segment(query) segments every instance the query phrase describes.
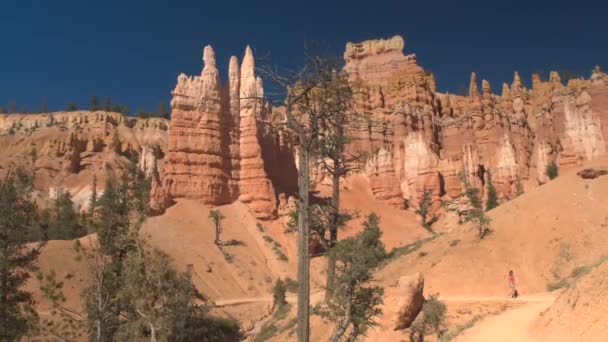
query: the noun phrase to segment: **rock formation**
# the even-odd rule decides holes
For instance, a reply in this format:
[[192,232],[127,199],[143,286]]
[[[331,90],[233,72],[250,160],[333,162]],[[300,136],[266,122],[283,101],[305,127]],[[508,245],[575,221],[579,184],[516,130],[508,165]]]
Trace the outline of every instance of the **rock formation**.
[[[163,158],[167,143],[168,121],[160,118],[140,119],[126,117],[118,113],[99,111],[77,111],[73,112],[58,112],[38,114],[20,114],[0,115],[0,145],[6,146],[0,150],[0,177],[4,177],[5,173],[16,167],[24,167],[35,172],[35,185],[41,194],[54,194],[54,189],[62,189],[69,192],[80,209],[86,209],[88,205],[93,177],[97,177],[98,190],[103,189],[105,177],[113,173],[118,175],[123,171],[132,157],[139,156],[142,166],[148,174],[155,174],[160,180],[163,172]],[[153,192],[155,188],[153,179]],[[120,145],[114,148],[114,144]]]
[[422,309],[425,299],[423,295],[424,285],[424,279],[421,273],[416,273],[415,275],[409,276],[403,276],[399,278],[398,284],[400,292],[400,297],[398,305],[399,309],[397,316],[395,330],[399,330],[408,328],[416,318]]
[[[357,87],[355,107],[363,119],[346,128],[353,138],[347,148],[348,152],[367,154],[367,159],[358,161],[354,171],[366,175],[374,196],[388,203],[403,208],[418,208],[425,189],[432,194],[431,216],[443,213],[442,204],[466,206],[461,197],[466,187],[479,188],[484,196],[490,173],[501,202],[516,196],[524,183],[529,186],[546,182],[545,168],[552,160],[565,169],[605,154],[608,140],[608,76],[597,67],[591,73],[590,80],[574,79],[563,85],[558,72],[551,72],[548,80],[533,74],[530,89],[515,71],[512,84],[502,84],[500,95],[494,93],[488,80],[478,81],[478,73],[471,73],[468,95],[457,95],[438,92],[436,76],[418,65],[415,54],[404,55],[404,39],[396,36],[389,39],[346,44],[344,69]],[[36,154],[35,168],[47,170],[50,179],[61,173],[79,175],[91,169],[92,161],[101,155],[99,169],[120,167],[115,155],[139,155],[142,169],[153,178],[152,192],[153,203],[160,211],[178,198],[192,198],[208,204],[219,205],[239,200],[247,204],[259,219],[275,218],[278,206],[286,208],[297,188],[297,172],[294,160],[295,152],[284,133],[280,108],[271,108],[264,100],[263,82],[255,73],[253,54],[250,48],[246,48],[241,66],[235,56],[230,58],[227,81],[222,83],[213,49],[207,45],[203,52],[204,66],[200,76],[179,75],[173,93],[171,126],[163,119],[136,120],[114,113],[84,111],[35,115],[0,115],[0,136],[8,146],[0,155],[16,163],[23,153]],[[323,172],[311,171],[317,185],[323,184]]]
[[606,77],[598,68],[594,70],[590,81],[577,80],[568,86],[562,85],[556,72],[551,72],[549,81],[542,81],[539,75],[533,77],[532,89],[528,90],[517,71],[511,85],[503,84],[501,96],[493,95],[489,81],[483,80],[479,91],[476,72],[471,74],[468,97],[437,93],[435,77],[417,65],[415,55],[403,55],[404,42],[399,36],[390,39],[347,44],[345,55],[346,71],[363,86],[365,96],[360,101],[359,110],[368,119],[366,127],[353,127],[354,138],[351,148],[368,152],[370,157],[362,170],[369,178],[374,195],[392,204],[417,208],[425,188],[431,192],[434,200],[433,211],[438,213],[440,200],[446,202],[459,199],[466,186],[479,188],[484,194],[490,172],[500,199],[505,200],[515,196],[524,180],[532,179],[540,183],[546,182],[545,170],[548,163],[555,159],[562,168],[594,158],[606,152],[607,124],[601,124],[608,119],[608,107]]
[[270,174],[277,171],[273,170],[280,148],[270,130],[263,123],[270,110],[263,98],[263,85],[261,79],[255,75],[253,54],[248,46],[240,69],[236,57],[230,58],[228,84],[221,86],[213,48],[206,46],[203,55],[204,66],[201,76],[188,77],[181,73],[173,93],[172,108],[172,124],[169,136],[169,144],[165,164],[165,175],[163,181],[164,194],[170,199],[185,198],[197,199],[204,203],[216,205],[229,203],[238,200],[248,204],[258,218],[267,219],[275,216],[277,208],[277,194]]

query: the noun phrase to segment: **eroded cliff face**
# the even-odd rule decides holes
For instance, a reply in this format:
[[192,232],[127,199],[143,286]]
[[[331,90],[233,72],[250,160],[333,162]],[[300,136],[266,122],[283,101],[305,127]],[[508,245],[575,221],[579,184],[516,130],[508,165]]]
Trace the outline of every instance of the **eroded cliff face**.
[[[152,193],[159,190],[159,180],[163,173],[163,158],[167,143],[167,132],[170,124],[168,120],[158,118],[146,119],[129,118],[117,113],[98,111],[76,111],[35,114],[20,114],[0,115],[0,177],[4,177],[9,170],[21,167],[35,172],[35,183],[38,199],[52,198],[59,190],[70,192],[77,206],[81,209],[87,208],[93,183],[93,177],[97,178],[97,192],[101,194],[106,176],[123,172],[130,159],[138,156],[143,170],[152,176]],[[162,205],[153,201],[152,206],[159,209]]]
[[172,108],[172,124],[169,134],[168,152],[166,156],[163,184],[165,201],[181,198],[198,199],[204,203],[216,205],[230,203],[237,200],[248,204],[258,218],[267,219],[276,216],[278,192],[289,191],[290,185],[280,181],[280,176],[273,179],[270,175],[275,174],[281,147],[278,139],[265,121],[271,110],[263,99],[264,93],[262,80],[255,75],[254,59],[251,49],[247,46],[240,69],[236,57],[230,59],[227,85],[221,85],[213,49],[208,45],[204,50],[204,66],[201,76],[188,77],[181,73],[173,93]]
[[[401,208],[418,209],[424,190],[432,192],[432,214],[439,215],[445,210],[440,203],[455,203],[456,208],[466,206],[462,196],[466,186],[479,188],[485,194],[490,173],[501,201],[515,197],[521,189],[546,182],[545,167],[554,160],[563,170],[606,153],[608,137],[608,76],[596,67],[588,80],[574,79],[564,85],[555,71],[546,81],[533,74],[530,90],[526,87],[519,74],[515,72],[512,84],[503,84],[497,95],[487,80],[480,80],[472,72],[468,96],[437,92],[436,78],[417,64],[415,54],[404,55],[404,39],[396,36],[389,39],[346,44],[344,68],[357,90],[356,108],[362,119],[347,128],[353,139],[348,147],[349,152],[365,152],[368,158],[357,162],[355,172],[365,175],[376,197]],[[1,171],[6,171],[11,164],[25,164],[32,160],[39,181],[54,189],[64,183],[85,200],[89,194],[82,189],[91,184],[93,174],[102,179],[106,169],[121,169],[128,155],[138,154],[142,169],[152,178],[152,204],[158,211],[168,207],[175,199],[188,198],[215,205],[240,201],[246,203],[259,219],[275,218],[279,206],[286,207],[297,188],[296,152],[287,139],[279,108],[272,109],[264,100],[263,82],[256,74],[252,51],[247,47],[240,65],[236,56],[230,58],[227,80],[222,83],[213,49],[207,45],[203,52],[204,66],[200,76],[179,75],[173,94],[171,123],[161,119],[138,120],[113,113],[87,111],[33,115],[0,115]],[[311,164],[314,185],[326,184],[327,176]]]
[[478,188],[485,194],[489,173],[502,201],[516,196],[523,184],[541,184],[546,181],[545,170],[549,162],[556,161],[562,170],[606,153],[608,109],[608,90],[606,76],[597,67],[589,80],[572,80],[566,87],[560,82],[558,73],[552,72],[548,81],[542,81],[538,75],[533,76],[532,89],[527,89],[516,71],[512,85],[503,84],[501,96],[493,94],[489,81],[482,80],[480,91],[476,73],[472,73],[468,96],[458,96],[436,92],[436,78],[417,65],[415,55],[403,55],[404,40],[397,36],[386,40],[376,40],[347,44],[344,56],[346,61],[345,69],[363,92],[358,105],[359,110],[367,119],[367,123],[351,129],[354,139],[350,149],[369,153],[367,163],[359,169],[369,177],[371,188],[377,197],[397,206],[418,208],[424,190],[432,192],[434,213],[441,213],[440,203],[458,199],[464,193],[465,185]]

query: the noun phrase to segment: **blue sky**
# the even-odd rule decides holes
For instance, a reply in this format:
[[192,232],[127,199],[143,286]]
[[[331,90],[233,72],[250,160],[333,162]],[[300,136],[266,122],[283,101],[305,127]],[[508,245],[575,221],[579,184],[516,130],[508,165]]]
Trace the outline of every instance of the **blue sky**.
[[203,45],[213,44],[224,78],[230,55],[242,56],[246,44],[250,44],[258,56],[270,54],[273,62],[280,65],[292,65],[301,60],[305,44],[312,42],[322,42],[341,54],[347,41],[357,41],[400,34],[406,39],[405,53],[417,53],[419,64],[435,73],[439,90],[455,92],[462,85],[467,85],[470,71],[476,71],[479,77],[488,79],[496,91],[504,81],[512,81],[513,70],[519,70],[527,84],[533,71],[569,70],[587,75],[596,63],[608,69],[608,38],[607,3],[577,1],[479,1],[322,1],[312,0],[290,1],[159,1],[133,1],[3,0],[0,6],[0,106],[6,106],[9,101],[16,101],[19,108],[26,106],[30,111],[38,108],[45,96],[51,109],[61,109],[70,101],[76,101],[80,107],[87,107],[91,95],[109,96],[116,102],[128,105],[134,113],[137,109],[154,110],[160,101],[168,102],[178,73],[200,74]]

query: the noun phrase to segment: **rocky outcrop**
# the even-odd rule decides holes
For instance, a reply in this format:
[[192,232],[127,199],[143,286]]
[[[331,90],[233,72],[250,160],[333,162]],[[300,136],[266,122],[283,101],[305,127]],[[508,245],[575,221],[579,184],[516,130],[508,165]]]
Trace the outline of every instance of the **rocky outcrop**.
[[421,273],[416,273],[415,275],[409,276],[403,276],[399,278],[398,284],[400,292],[398,307],[400,308],[397,315],[395,330],[407,329],[414,321],[422,309],[425,299],[423,295],[424,285],[424,279]]
[[163,187],[168,199],[187,198],[197,199],[204,203],[216,205],[230,203],[237,199],[248,204],[258,218],[273,218],[277,213],[277,196],[273,182],[270,177],[272,162],[265,157],[275,156],[280,149],[274,138],[263,126],[264,119],[270,110],[263,98],[263,85],[261,79],[255,75],[253,54],[248,46],[240,69],[236,57],[230,59],[228,81],[225,87],[221,85],[213,49],[208,45],[204,50],[204,66],[201,76],[188,77],[181,73],[173,93],[172,108],[172,120],[163,181]]

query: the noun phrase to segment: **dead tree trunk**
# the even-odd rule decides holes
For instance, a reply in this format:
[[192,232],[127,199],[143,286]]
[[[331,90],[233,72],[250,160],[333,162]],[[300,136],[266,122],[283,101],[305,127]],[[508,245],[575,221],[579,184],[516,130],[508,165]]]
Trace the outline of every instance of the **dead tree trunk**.
[[[330,232],[329,248],[330,250],[334,248],[338,240],[339,213],[340,193],[340,174],[333,171],[332,180],[331,219],[329,228]],[[336,261],[335,253],[328,253],[327,279],[326,284],[325,301],[330,300],[333,295]],[[335,163],[334,161],[334,171],[335,171]]]
[[298,342],[309,342],[309,304],[310,300],[309,277],[309,268],[310,264],[309,251],[309,172],[309,156],[307,148],[308,145],[305,137],[300,137],[299,166],[299,209],[298,232],[299,236],[298,245],[298,322],[298,327],[297,332]]

